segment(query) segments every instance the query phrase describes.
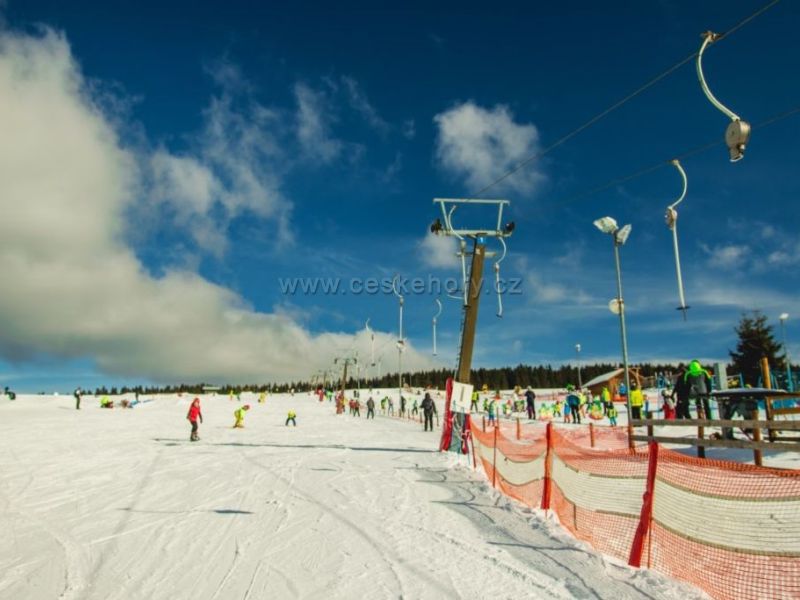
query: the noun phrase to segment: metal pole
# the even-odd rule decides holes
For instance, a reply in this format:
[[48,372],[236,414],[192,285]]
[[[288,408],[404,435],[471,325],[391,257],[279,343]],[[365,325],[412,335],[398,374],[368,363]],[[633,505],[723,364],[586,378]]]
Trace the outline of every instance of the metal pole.
[[578,388],[581,389],[582,387],[581,371],[580,358],[580,352],[581,348],[580,344],[576,344],[577,364],[578,384]]
[[628,355],[625,316],[625,307],[623,298],[621,272],[619,252],[619,245],[615,235],[612,237],[614,241],[614,250],[617,280],[619,313],[624,373],[625,383],[627,391],[626,398],[628,423],[630,429],[631,409],[630,398],[631,392],[628,361]]

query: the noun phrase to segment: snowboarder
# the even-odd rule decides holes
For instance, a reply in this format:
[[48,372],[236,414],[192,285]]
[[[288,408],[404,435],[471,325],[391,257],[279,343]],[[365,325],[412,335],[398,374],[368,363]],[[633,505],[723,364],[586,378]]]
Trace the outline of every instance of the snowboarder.
[[536,419],[535,408],[535,392],[529,387],[525,391],[526,407],[529,420],[530,419]]
[[244,428],[244,420],[245,412],[249,411],[250,407],[248,403],[234,410],[235,422],[232,428]]
[[433,415],[437,413],[435,404],[429,393],[426,393],[421,405],[424,415],[424,430],[428,432],[430,426],[430,431],[433,431]]
[[76,402],[76,410],[80,410],[81,396],[82,392],[79,386],[78,388],[76,388],[73,394],[75,398]]
[[367,404],[367,414],[366,418],[368,419],[370,418],[374,419],[375,413],[374,415],[375,403],[372,397],[369,397],[369,398],[366,404]]
[[290,421],[292,422],[293,426],[297,427],[296,426],[296,414],[294,410],[289,410],[287,414],[287,418],[284,426],[288,426]]
[[189,421],[192,427],[190,437],[190,441],[199,441],[198,432],[198,418],[201,424],[203,421],[199,398],[195,398],[190,406],[189,410],[186,417]]

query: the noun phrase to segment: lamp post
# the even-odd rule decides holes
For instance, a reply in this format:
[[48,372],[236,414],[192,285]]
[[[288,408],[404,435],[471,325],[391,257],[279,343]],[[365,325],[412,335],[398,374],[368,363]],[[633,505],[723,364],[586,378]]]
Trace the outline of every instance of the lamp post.
[[625,385],[627,390],[626,403],[629,433],[631,429],[630,378],[629,374],[627,340],[626,330],[624,300],[623,299],[619,249],[626,241],[631,231],[631,224],[626,225],[620,228],[612,217],[604,217],[594,221],[594,225],[602,232],[612,236],[613,242],[618,292],[617,297],[610,305],[612,311],[619,315]]
[[578,385],[579,390],[582,388],[581,373],[580,358],[581,346],[578,342],[575,347],[577,358],[577,363]]
[[782,313],[779,317],[780,322],[786,363],[787,385],[787,391],[794,392],[794,387],[792,378],[790,357],[788,347],[786,340],[785,322],[789,317],[788,313]]

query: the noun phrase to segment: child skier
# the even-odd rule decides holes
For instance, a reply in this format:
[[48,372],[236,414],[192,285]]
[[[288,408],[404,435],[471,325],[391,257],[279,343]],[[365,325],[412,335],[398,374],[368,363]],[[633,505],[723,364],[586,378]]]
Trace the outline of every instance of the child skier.
[[287,414],[287,418],[284,426],[288,426],[290,421],[292,422],[293,426],[297,427],[296,426],[296,414],[294,410],[289,410]]
[[606,413],[609,419],[610,425],[615,427],[617,424],[617,416],[618,412],[616,407],[612,404],[606,409]]
[[235,421],[233,428],[244,428],[244,420],[245,412],[250,409],[249,403],[238,408],[234,411]]
[[198,432],[198,418],[201,424],[203,420],[199,398],[195,398],[193,401],[187,414],[187,418],[192,426],[190,437],[190,441],[199,441]]

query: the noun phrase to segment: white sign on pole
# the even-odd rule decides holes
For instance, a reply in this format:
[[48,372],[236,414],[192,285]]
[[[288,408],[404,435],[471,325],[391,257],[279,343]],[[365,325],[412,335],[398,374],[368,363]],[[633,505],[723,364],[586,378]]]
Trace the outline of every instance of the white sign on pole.
[[454,381],[453,384],[451,400],[451,410],[455,412],[470,413],[471,399],[473,391],[473,385],[460,383]]

